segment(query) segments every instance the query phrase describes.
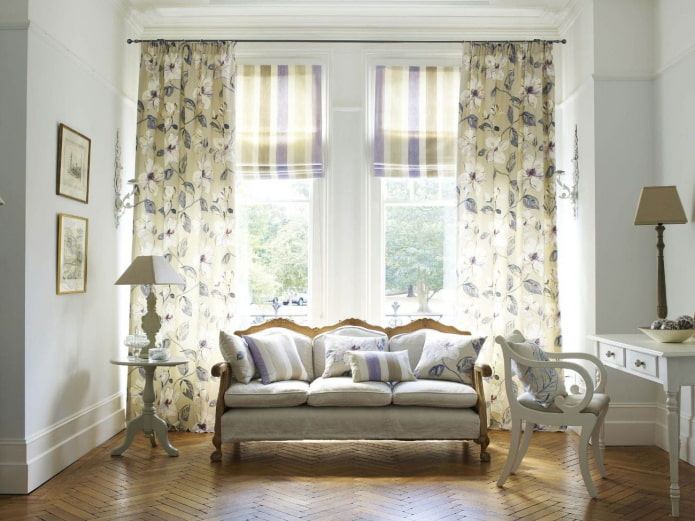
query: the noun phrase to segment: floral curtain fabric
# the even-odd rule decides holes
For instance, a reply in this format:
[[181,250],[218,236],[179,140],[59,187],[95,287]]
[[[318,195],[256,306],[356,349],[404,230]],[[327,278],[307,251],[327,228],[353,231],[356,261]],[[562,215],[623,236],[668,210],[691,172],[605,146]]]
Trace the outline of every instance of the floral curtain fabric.
[[[188,366],[158,369],[155,385],[157,414],[177,429],[205,432],[213,430],[216,386],[211,380],[210,367],[218,358],[218,330],[229,325],[234,309],[234,197],[233,193],[234,95],[235,62],[234,44],[230,42],[147,42],[142,44],[139,86],[133,243],[133,255],[164,255],[175,269],[185,277],[186,286],[155,286],[158,313],[163,317],[159,341],[171,349],[171,355],[188,359]],[[128,417],[135,417],[142,408],[143,373],[136,369],[128,374]],[[137,285],[131,293],[131,324],[138,325],[146,309],[145,292]]]
[[458,192],[458,260],[460,321],[468,329],[488,336],[487,349],[493,372],[486,389],[491,428],[507,428],[510,424],[509,409],[504,384],[502,353],[494,342],[494,335],[508,335],[516,328],[547,350],[559,349],[561,342],[558,302],[554,143],[554,70],[551,43],[541,42],[520,43],[466,43],[464,47],[459,113]]

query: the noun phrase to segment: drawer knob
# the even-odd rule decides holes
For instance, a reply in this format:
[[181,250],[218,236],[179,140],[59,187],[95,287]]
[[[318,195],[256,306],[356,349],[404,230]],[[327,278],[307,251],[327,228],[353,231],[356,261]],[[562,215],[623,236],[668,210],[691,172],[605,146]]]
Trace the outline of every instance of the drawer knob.
[[634,362],[635,367],[639,367],[646,368],[646,364],[645,362],[638,359]]
[[609,350],[605,352],[605,356],[608,357],[615,357],[615,353]]

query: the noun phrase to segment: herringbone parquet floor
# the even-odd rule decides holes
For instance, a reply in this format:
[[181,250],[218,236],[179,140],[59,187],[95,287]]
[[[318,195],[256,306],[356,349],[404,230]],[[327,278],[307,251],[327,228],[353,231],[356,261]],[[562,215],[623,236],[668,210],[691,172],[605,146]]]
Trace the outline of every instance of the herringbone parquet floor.
[[[222,463],[210,463],[211,435],[172,432],[170,438],[182,455],[173,459],[140,435],[122,457],[110,457],[110,450],[123,441],[123,432],[97,448],[28,496],[0,496],[0,519],[5,521],[34,520],[103,520],[336,521],[492,521],[615,520],[648,521],[670,519],[667,453],[655,447],[608,447],[605,454],[609,479],[603,480],[594,472],[600,499],[590,500],[581,479],[575,450],[576,436],[562,433],[535,433],[530,450],[516,476],[510,477],[503,490],[496,487],[496,481],[506,456],[510,433],[492,431],[491,463],[480,464],[478,445],[458,442],[375,442],[245,443],[237,455],[227,445]],[[681,462],[681,520],[695,520],[695,468]]]

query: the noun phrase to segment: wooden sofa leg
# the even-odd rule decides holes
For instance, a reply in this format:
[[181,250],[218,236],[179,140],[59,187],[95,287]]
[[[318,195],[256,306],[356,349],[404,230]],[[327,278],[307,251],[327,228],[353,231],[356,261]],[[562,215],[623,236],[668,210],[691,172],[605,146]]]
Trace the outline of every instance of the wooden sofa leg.
[[241,456],[241,451],[240,442],[233,442],[233,458],[238,460]]
[[221,461],[222,457],[221,444],[221,437],[216,432],[213,437],[212,442],[215,448],[214,452],[211,453],[210,458],[211,462],[217,462]]
[[480,458],[481,462],[490,462],[491,458],[490,453],[486,451],[489,444],[489,437],[486,436],[480,439]]

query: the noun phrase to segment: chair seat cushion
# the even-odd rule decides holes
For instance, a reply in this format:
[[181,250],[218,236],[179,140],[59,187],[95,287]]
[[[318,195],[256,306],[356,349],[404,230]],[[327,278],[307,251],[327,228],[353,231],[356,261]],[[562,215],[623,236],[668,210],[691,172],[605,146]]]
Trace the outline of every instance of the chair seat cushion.
[[321,377],[314,380],[309,386],[309,391],[307,403],[312,406],[350,406],[354,407],[367,406],[383,406],[390,405],[392,400],[391,386],[387,383],[374,381],[354,382],[352,377]]
[[307,400],[309,385],[306,381],[292,380],[279,381],[264,385],[259,379],[251,380],[248,384],[234,383],[226,390],[224,397],[225,405],[229,407],[253,408],[258,407],[290,407],[304,404]]
[[[518,402],[525,407],[539,411],[546,412],[563,413],[563,411],[553,403],[546,407],[544,407],[537,402],[535,396],[530,393],[525,393],[518,397]],[[610,399],[609,395],[605,394],[595,393],[586,408],[580,412],[587,413],[591,413],[597,415],[609,405]],[[566,398],[566,404],[574,404],[578,403],[583,399],[583,395],[571,395]]]
[[468,385],[451,381],[439,380],[426,380],[405,381],[396,384],[393,389],[393,404],[403,406],[417,406],[451,408],[470,408],[477,404],[477,395],[474,389]]

